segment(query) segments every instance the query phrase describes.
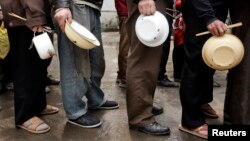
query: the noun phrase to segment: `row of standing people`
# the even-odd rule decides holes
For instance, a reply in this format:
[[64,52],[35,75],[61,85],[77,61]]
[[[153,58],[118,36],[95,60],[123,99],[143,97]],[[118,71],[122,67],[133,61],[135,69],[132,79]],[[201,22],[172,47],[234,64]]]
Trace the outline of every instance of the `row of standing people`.
[[[182,107],[182,120],[179,129],[181,130],[203,138],[207,138],[207,125],[205,121],[205,117],[218,118],[217,113],[207,104],[213,100],[213,87],[216,83],[214,82],[213,77],[215,71],[207,66],[203,61],[201,57],[201,49],[206,40],[210,37],[209,35],[201,38],[194,37],[196,33],[204,31],[208,29],[214,36],[221,36],[225,33],[227,29],[224,23],[226,19],[228,10],[228,3],[233,10],[232,2],[221,1],[215,2],[214,1],[190,2],[182,1],[184,4],[182,11],[184,12],[184,18],[187,23],[187,30],[185,33],[184,53],[182,78],[181,80],[180,95]],[[156,85],[155,78],[157,68],[160,54],[163,53],[161,60],[161,69],[165,70],[164,61],[164,54],[170,52],[163,48],[163,52],[158,52],[160,50],[147,48],[136,38],[134,29],[133,28],[139,14],[150,15],[156,10],[163,12],[161,8],[162,4],[166,7],[171,7],[171,1],[165,5],[163,3],[150,1],[138,1],[127,1],[129,13],[126,29],[133,32],[129,32],[130,52],[127,63],[127,99],[129,123],[130,128],[139,128],[140,131],[152,134],[168,134],[170,133],[169,129],[158,124],[154,119],[154,115],[152,114],[154,90]],[[227,113],[228,109],[235,110],[227,99],[233,98],[236,94],[232,96],[231,91],[227,89],[225,105],[225,123],[232,117],[228,116],[231,112]],[[232,87],[232,80],[228,79],[228,88]],[[246,120],[247,115],[242,115],[243,120]],[[151,68],[145,67],[150,63]],[[120,30],[122,36],[126,34]],[[137,104],[135,100],[138,102],[138,98],[141,104]],[[121,64],[118,56],[118,65]],[[139,84],[139,86],[132,85],[135,83]],[[194,31],[192,27],[197,27]],[[233,71],[229,71],[229,79],[231,72]],[[139,107],[135,109],[129,107]],[[146,76],[146,72],[150,74]],[[248,26],[248,21],[245,21]],[[132,79],[137,77],[137,80]]]
[[[63,32],[65,25],[65,20],[71,21],[72,17],[86,27],[101,41],[100,16],[100,12],[102,1],[82,0],[76,2],[76,4],[69,0],[55,0],[53,4],[54,13],[53,13],[55,29],[58,35],[58,42],[60,65],[60,73],[64,108],[70,123],[85,127],[95,127],[100,126],[102,122],[100,119],[91,116],[86,112],[90,109],[114,109],[119,107],[118,102],[106,100],[100,86],[105,67],[104,55],[102,46],[89,50],[83,50],[76,47],[69,41]],[[183,13],[186,24],[186,28],[184,44],[184,53],[185,57],[180,89],[180,93],[182,108],[182,120],[180,128],[182,130],[199,136],[205,138],[207,137],[207,127],[204,114],[201,109],[201,105],[212,100],[213,75],[214,71],[206,66],[202,60],[201,55],[201,48],[205,40],[210,36],[205,36],[201,38],[195,38],[195,34],[208,29],[213,35],[220,36],[224,34],[226,30],[224,23],[227,10],[227,6],[226,1],[203,0],[191,2],[183,1]],[[10,18],[8,22],[10,23],[10,34],[15,34],[16,39],[10,39],[11,44],[15,44],[15,61],[16,73],[14,76],[15,112],[16,126],[35,133],[46,132],[50,130],[49,126],[36,116],[43,114],[53,113],[58,112],[55,107],[47,109],[46,98],[44,92],[45,85],[44,80],[44,70],[36,52],[28,49],[31,40],[33,36],[33,32],[42,31],[42,25],[47,24],[45,10],[47,8],[45,1],[34,0],[29,2],[21,0],[16,1],[10,0],[6,0],[0,2],[7,12],[13,12],[18,14],[27,18],[27,22],[21,22]],[[129,127],[146,133],[160,135],[170,134],[170,129],[156,122],[154,114],[152,114],[154,93],[156,86],[162,51],[162,46],[155,48],[150,48],[140,43],[135,34],[134,25],[139,14],[150,15],[157,10],[164,14],[165,8],[169,5],[166,1],[160,0],[156,1],[150,0],[133,0],[127,1],[128,7],[128,20],[126,24],[126,29],[129,30],[128,35],[130,45],[127,63],[126,82],[127,80],[127,94],[126,96]],[[237,82],[247,81],[248,74],[246,70],[247,61],[243,59],[243,63],[234,69],[229,71],[228,84],[225,105],[225,120],[230,124],[248,124],[248,115],[243,111],[248,110],[248,102],[244,102],[244,107],[239,115],[230,115],[232,110],[237,110],[243,105],[237,105],[239,102],[234,103],[233,98],[238,91],[234,90],[240,87],[244,87],[242,94],[245,99],[239,100],[246,100],[248,89],[247,84],[239,86]],[[249,29],[249,21],[241,15],[247,16],[247,2],[241,1],[241,14],[234,13],[237,6],[230,1],[230,10],[233,22],[242,20],[244,27],[235,32],[239,34],[246,48],[250,45],[247,41],[248,31],[243,29]],[[84,96],[88,97],[88,109],[85,109],[86,104],[80,99]],[[29,87],[23,85],[24,82],[28,82]],[[242,77],[241,70],[246,74]],[[23,38],[22,34],[29,35]],[[37,11],[32,13],[30,9]],[[240,79],[234,77],[240,75]],[[197,27],[194,31],[193,26]],[[27,11],[23,13],[24,8]],[[32,71],[34,76],[31,77]]]
[[[213,76],[215,71],[207,66],[203,61],[201,54],[202,47],[205,42],[211,35],[207,35],[202,37],[196,37],[195,34],[204,31],[209,30],[212,35],[217,36],[223,36],[227,30],[227,28],[224,23],[226,19],[229,10],[233,22],[237,22],[242,21],[244,26],[233,31],[244,43],[246,54],[241,64],[229,71],[224,110],[224,124],[249,124],[249,101],[247,100],[249,96],[249,87],[247,82],[249,78],[248,64],[247,60],[248,56],[249,38],[248,40],[249,20],[247,17],[249,2],[241,1],[238,6],[234,1],[216,0],[188,1],[182,0],[182,12],[186,26],[186,30],[184,34],[184,61],[180,89],[180,97],[182,108],[181,124],[179,126],[180,130],[206,139],[208,135],[208,126],[206,122],[203,105],[212,110],[208,103],[213,100]],[[169,128],[162,125],[155,121],[154,115],[152,114],[154,93],[155,91],[162,51],[162,46],[155,48],[151,48],[146,46],[141,43],[136,36],[134,27],[137,18],[140,14],[151,15],[157,10],[164,14],[169,1],[137,0],[132,1],[127,1],[128,7],[128,19],[126,26],[129,36],[130,49],[127,64],[127,93],[126,97],[127,101],[127,108],[130,128],[137,128],[143,132],[155,135],[164,134],[170,134]],[[237,12],[236,9],[242,9]]]
[[[102,1],[79,1],[75,4],[71,1],[58,0],[52,1],[54,12],[50,17],[52,7],[48,0],[34,0],[30,1],[20,0],[6,0],[0,2],[3,10],[4,20],[7,26],[12,55],[11,61],[13,68],[14,97],[15,111],[15,126],[33,133],[44,133],[50,131],[50,126],[43,121],[40,116],[45,115],[58,113],[58,108],[47,104],[45,91],[46,81],[46,69],[44,61],[40,59],[35,49],[30,47],[34,32],[42,33],[44,24],[55,28],[58,36],[58,42],[60,66],[60,73],[63,103],[69,123],[88,128],[100,126],[102,124],[102,120],[89,114],[87,110],[111,109],[115,109],[119,107],[118,103],[114,101],[108,101],[100,87],[105,67],[103,47],[101,46],[91,50],[83,50],[73,45],[67,38],[64,33],[65,19],[71,21],[72,17],[86,27],[101,41],[100,16],[100,12]],[[8,13],[14,13],[28,20],[24,21],[17,19],[8,15]],[[83,95],[87,97],[88,103],[82,100]],[[51,19],[55,14],[55,18]]]
[[[127,27],[125,26],[128,14],[127,9],[127,4],[125,0],[115,0],[115,4],[117,12],[119,19],[120,40],[119,44],[118,63],[118,69],[117,82],[119,86],[124,87],[126,86],[126,75],[127,61],[127,57],[130,45],[129,43],[127,31],[131,31],[130,30],[125,28]],[[175,81],[180,81],[182,72],[184,58],[184,54],[183,35],[185,29],[185,25],[182,18],[181,13],[181,1],[172,1],[170,0],[167,5],[167,9],[172,9],[174,10],[171,11],[178,11],[175,21],[174,26],[174,48],[173,53],[174,77]],[[171,87],[177,87],[180,85],[177,83],[169,80],[168,76],[164,73],[166,73],[166,66],[168,58],[170,47],[170,37],[172,36],[168,36],[167,40],[164,42],[162,52],[159,72],[157,80],[158,83],[164,86]],[[201,107],[205,115],[210,118],[217,118],[219,117],[217,113],[215,111],[208,103],[203,104]],[[169,22],[170,28],[169,26],[170,30],[171,31],[172,23],[172,17],[168,15],[166,15]],[[164,110],[160,107],[153,106],[152,111],[157,111],[154,109],[161,109],[162,112]],[[160,112],[156,112],[157,114],[162,113]],[[173,5],[176,8],[174,9],[173,9]],[[171,35],[171,32],[168,34]]]

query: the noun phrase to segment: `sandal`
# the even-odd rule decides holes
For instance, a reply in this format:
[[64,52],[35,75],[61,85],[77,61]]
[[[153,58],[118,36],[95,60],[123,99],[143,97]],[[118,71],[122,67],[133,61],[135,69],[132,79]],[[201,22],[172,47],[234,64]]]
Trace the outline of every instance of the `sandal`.
[[26,121],[21,125],[17,125],[17,127],[19,127],[23,129],[32,133],[39,134],[48,132],[50,129],[50,128],[44,121],[39,118],[35,116]]
[[206,139],[208,138],[208,125],[207,124],[203,124],[203,125],[199,127],[194,129],[190,129],[186,128],[181,125],[179,125],[179,130],[180,130],[187,133],[197,136],[201,138]]
[[54,114],[59,112],[59,109],[56,107],[50,105],[46,105],[46,108],[39,114],[42,115],[47,115]]

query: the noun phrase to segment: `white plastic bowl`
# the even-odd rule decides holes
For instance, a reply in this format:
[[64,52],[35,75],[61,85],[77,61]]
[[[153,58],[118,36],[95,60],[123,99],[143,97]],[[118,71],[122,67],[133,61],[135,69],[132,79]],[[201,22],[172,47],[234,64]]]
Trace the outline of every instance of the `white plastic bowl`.
[[146,16],[142,15],[139,16],[136,22],[135,27],[136,34],[138,38],[141,42],[147,46],[152,47],[156,47],[162,44],[167,39],[169,32],[169,25],[167,20],[165,16],[161,13],[157,11],[153,14],[155,15]]

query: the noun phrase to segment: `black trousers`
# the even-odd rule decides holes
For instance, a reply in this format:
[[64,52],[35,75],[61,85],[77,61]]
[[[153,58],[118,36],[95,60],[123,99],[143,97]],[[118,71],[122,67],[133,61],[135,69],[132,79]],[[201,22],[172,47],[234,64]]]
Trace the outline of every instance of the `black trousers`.
[[[158,78],[158,80],[162,80],[163,79],[166,72],[166,67],[168,60],[170,48],[171,43],[172,27],[172,21],[173,23],[172,17],[171,17],[168,15],[166,15],[167,21],[168,19],[169,27],[169,34],[166,40],[163,44],[162,54],[161,59],[160,68]],[[166,1],[167,3],[167,8],[173,9],[173,0],[168,0]]]
[[[171,33],[172,32],[170,32],[167,39],[166,40],[163,44],[162,54],[161,58],[160,69],[159,73],[158,80],[162,80],[163,79],[166,72],[166,67],[168,60],[170,50],[171,40]],[[170,31],[171,31],[172,20],[168,20],[168,21],[170,25],[169,27]]]
[[[207,66],[204,62],[201,55],[204,42],[212,35],[208,35],[197,37],[194,35],[207,30],[205,22],[202,21],[202,19],[196,16],[195,11],[191,10],[188,2],[182,3],[184,20],[186,24],[186,30],[184,36],[184,66],[183,71],[180,88],[180,98],[182,106],[182,125],[188,128],[197,128],[205,123],[205,117],[203,112],[201,108],[201,105],[211,102],[213,99],[213,76],[215,71]],[[225,7],[216,7],[215,12],[217,18],[224,22],[227,16],[227,9],[226,5]]]
[[182,76],[183,69],[184,59],[184,45],[182,44],[180,45],[175,45],[173,51],[172,55],[173,65],[173,75],[174,79],[178,79],[181,80]]
[[12,63],[14,90],[15,117],[15,125],[19,125],[34,116],[38,115],[45,107],[47,103],[46,102],[45,86],[46,86],[45,79],[46,81],[46,71],[47,69],[45,61],[40,59],[35,47],[29,49],[30,47],[33,36],[33,32],[25,26],[18,26],[20,27],[9,28],[8,31],[11,49],[12,54],[11,63]]

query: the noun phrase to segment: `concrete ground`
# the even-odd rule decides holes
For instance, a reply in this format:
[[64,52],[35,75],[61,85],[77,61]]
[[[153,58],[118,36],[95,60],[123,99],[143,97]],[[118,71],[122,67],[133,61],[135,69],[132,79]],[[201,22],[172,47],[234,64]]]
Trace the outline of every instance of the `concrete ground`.
[[[47,95],[48,103],[56,106],[60,108],[60,110],[58,114],[40,117],[51,126],[51,131],[45,134],[37,135],[32,134],[20,129],[16,129],[14,125],[14,114],[13,95],[13,91],[7,91],[0,94],[0,106],[2,106],[2,110],[0,112],[0,141],[84,141],[95,141],[93,140],[102,141],[202,141],[203,139],[184,133],[178,130],[178,125],[181,120],[181,108],[178,91],[178,88],[170,88],[161,86],[157,86],[155,97],[155,103],[160,106],[164,107],[164,113],[156,117],[157,120],[164,125],[169,126],[171,130],[171,135],[167,136],[153,136],[131,130],[128,127],[125,96],[125,89],[118,87],[115,82],[117,67],[117,49],[119,38],[119,32],[104,32],[103,36],[106,64],[106,69],[104,77],[102,81],[102,88],[108,98],[109,99],[118,101],[120,105],[120,109],[113,110],[99,111],[95,113],[98,116],[104,121],[103,125],[99,128],[91,129],[86,129],[67,123],[67,119],[63,108],[61,96],[60,86],[50,86],[51,92]],[[223,108],[225,92],[226,78],[226,71],[216,72],[215,76],[215,80],[221,84],[222,86],[218,88],[214,88],[214,101],[210,104],[219,112],[220,118],[218,119],[206,121],[210,124],[222,124],[223,114]],[[52,74],[54,77],[59,79],[59,70],[58,57],[55,56],[49,68],[49,74]],[[172,78],[172,60],[170,56],[167,68],[167,72],[170,78]]]

